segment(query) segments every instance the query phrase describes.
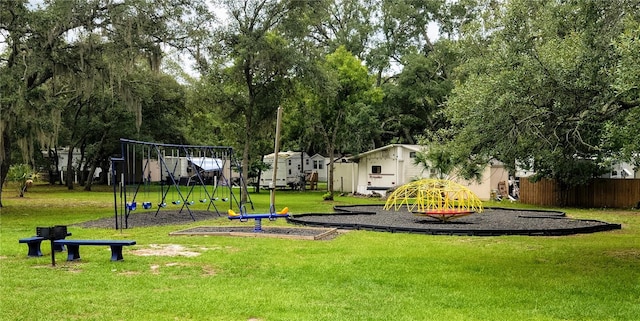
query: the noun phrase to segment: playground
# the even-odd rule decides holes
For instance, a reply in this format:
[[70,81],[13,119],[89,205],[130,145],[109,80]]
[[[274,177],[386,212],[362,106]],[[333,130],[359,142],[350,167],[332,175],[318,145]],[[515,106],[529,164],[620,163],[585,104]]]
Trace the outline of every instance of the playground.
[[[486,236],[509,235],[567,235],[620,229],[621,225],[597,220],[585,220],[566,217],[564,212],[556,211],[528,210],[496,207],[488,208],[482,213],[471,214],[450,222],[442,222],[436,219],[417,216],[404,209],[397,211],[385,210],[381,204],[371,205],[357,205],[337,206],[334,213],[303,213],[293,214],[288,220],[291,224],[278,230],[263,228],[262,234],[283,234],[286,238],[295,235],[305,236],[321,234],[326,231],[310,232],[307,227],[337,228],[343,230],[367,230],[383,232],[443,235],[471,235]],[[217,216],[205,211],[192,211],[193,217],[175,210],[166,210],[157,216],[152,212],[141,212],[129,216],[129,228],[136,228],[187,224],[207,220],[228,220],[226,215]],[[254,225],[252,221],[241,224],[210,227],[199,226],[197,230],[200,235],[236,232],[253,233]],[[104,218],[80,223],[83,228],[113,228],[113,218]]]
[[[584,220],[569,218],[561,211],[506,208],[494,207],[485,209],[481,201],[465,187],[450,181],[435,179],[423,179],[399,187],[389,195],[384,205],[335,206],[332,213],[289,213],[289,206],[285,207],[280,211],[273,210],[274,206],[273,190],[270,201],[270,211],[266,213],[247,213],[245,205],[230,201],[227,213],[221,213],[212,200],[204,204],[189,203],[188,195],[194,194],[194,186],[187,187],[186,207],[189,211],[187,216],[183,211],[185,204],[178,202],[172,207],[162,207],[163,211],[159,216],[160,208],[134,211],[129,206],[125,206],[126,220],[118,226],[127,228],[166,225],[176,225],[200,220],[224,218],[246,224],[218,227],[199,227],[194,231],[176,231],[174,235],[231,235],[281,237],[288,238],[298,236],[302,238],[311,236],[315,239],[328,239],[324,235],[330,229],[353,230],[369,230],[382,232],[445,235],[492,236],[507,235],[534,235],[553,236],[600,232],[623,228],[620,224],[611,223],[595,220]],[[286,228],[268,230],[262,228],[262,220],[272,220],[282,219],[294,224]],[[83,223],[83,227],[113,228],[113,219],[102,219]],[[228,194],[231,200],[235,200],[233,189],[229,188]],[[316,230],[299,228],[301,226],[325,228]],[[167,192],[161,190],[161,195],[166,198]],[[211,205],[215,208],[215,212],[210,211]],[[175,187],[180,192],[180,185]],[[234,204],[238,211],[233,210]],[[118,217],[116,209],[116,223]]]

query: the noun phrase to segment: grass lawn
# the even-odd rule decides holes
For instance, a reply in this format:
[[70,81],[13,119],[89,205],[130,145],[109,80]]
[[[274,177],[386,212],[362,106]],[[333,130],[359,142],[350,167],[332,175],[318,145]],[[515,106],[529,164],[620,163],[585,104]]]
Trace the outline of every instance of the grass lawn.
[[[481,320],[638,320],[640,316],[640,215],[639,211],[565,209],[569,216],[622,223],[622,230],[561,237],[502,236],[496,237],[436,236],[358,231],[352,231],[328,241],[210,236],[168,236],[170,232],[201,225],[231,224],[225,219],[202,221],[176,226],[137,228],[127,230],[68,228],[76,239],[134,239],[138,244],[124,248],[124,261],[111,263],[108,247],[81,246],[82,261],[66,262],[66,253],[57,254],[57,266],[52,267],[47,242],[43,242],[43,258],[26,258],[27,247],[17,239],[35,234],[35,226],[68,225],[94,219],[113,216],[113,193],[107,188],[92,192],[68,191],[62,187],[36,186],[21,199],[13,189],[5,189],[0,219],[0,320]],[[334,202],[321,201],[323,192],[277,192],[277,208],[288,206],[292,213],[327,212],[336,204],[375,203],[372,199],[337,197]],[[132,251],[177,244],[197,256],[137,256]],[[268,193],[251,194],[257,211],[268,209]],[[285,225],[284,219],[262,225]],[[524,206],[520,204],[487,203],[492,205]]]

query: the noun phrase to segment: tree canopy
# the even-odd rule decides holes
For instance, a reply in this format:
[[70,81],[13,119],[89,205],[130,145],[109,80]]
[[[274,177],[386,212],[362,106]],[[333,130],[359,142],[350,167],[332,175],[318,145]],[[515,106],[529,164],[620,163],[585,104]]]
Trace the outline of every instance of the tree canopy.
[[[630,95],[629,86],[621,88],[621,76],[629,75],[628,58],[620,54],[623,44],[611,45],[621,40],[629,31],[628,21],[637,19],[638,3],[629,1],[510,1],[496,14],[500,27],[486,36],[491,41],[486,50],[475,56],[460,67],[461,77],[447,103],[446,113],[452,125],[450,133],[453,138],[444,143],[455,153],[458,163],[469,168],[482,164],[493,158],[500,160],[513,170],[517,164],[535,171],[537,177],[552,177],[565,186],[579,185],[606,170],[622,145],[632,146],[621,133],[634,127],[627,115],[637,112],[638,104],[637,95]],[[615,135],[610,134],[612,128],[621,129]]]
[[0,0],[0,185],[4,180],[11,164],[27,163],[36,168],[34,157],[41,149],[78,148],[84,156],[82,164],[67,164],[68,172],[105,166],[109,156],[118,153],[117,140],[121,137],[171,143],[226,145],[234,146],[246,172],[271,150],[277,107],[284,107],[283,146],[328,156],[357,153],[392,143],[421,143],[427,145],[433,154],[421,155],[421,162],[444,173],[454,171],[466,177],[477,177],[490,159],[501,161],[512,170],[522,166],[535,171],[537,177],[555,178],[565,187],[582,184],[604,172],[615,162],[639,163],[640,71],[640,0],[570,0],[566,1],[488,0],[240,0],[193,1],[171,0],[50,0],[40,2]]

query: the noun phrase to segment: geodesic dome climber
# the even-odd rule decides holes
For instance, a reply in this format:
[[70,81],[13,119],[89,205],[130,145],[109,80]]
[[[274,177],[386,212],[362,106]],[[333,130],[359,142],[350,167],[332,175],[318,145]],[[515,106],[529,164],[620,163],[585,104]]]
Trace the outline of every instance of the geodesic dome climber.
[[387,199],[384,209],[388,210],[392,209],[397,210],[406,205],[407,210],[419,216],[426,216],[438,219],[444,222],[476,212],[481,213],[483,209],[482,203],[478,197],[467,188],[450,180],[434,179],[421,179],[398,187]]

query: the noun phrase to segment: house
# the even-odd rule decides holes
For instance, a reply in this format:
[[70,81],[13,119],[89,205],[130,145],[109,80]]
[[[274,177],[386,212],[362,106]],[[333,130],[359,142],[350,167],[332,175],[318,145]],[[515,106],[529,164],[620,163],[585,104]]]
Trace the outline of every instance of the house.
[[[363,194],[367,195],[376,192],[384,194],[388,190],[418,179],[435,177],[436,173],[432,170],[427,170],[413,162],[417,154],[425,148],[419,145],[399,144],[392,144],[362,153],[358,155],[338,160],[334,163],[334,188],[338,191]],[[497,193],[499,184],[506,185],[509,180],[508,172],[502,163],[495,161],[487,165],[482,175],[481,181],[471,181],[457,178],[453,174],[450,179],[468,188],[483,200],[488,200]]]
[[[614,161],[608,170],[608,172],[598,177],[600,178],[621,179],[636,179],[640,178],[640,167],[638,167],[633,164],[625,162]],[[529,177],[535,175],[536,173],[534,169],[527,169],[516,161],[516,177]]]
[[277,188],[284,188],[290,186],[299,182],[302,174],[303,176],[307,169],[311,170],[311,158],[304,152],[285,151],[287,152],[278,152],[278,161],[277,166],[276,181],[273,183],[274,165],[275,154],[273,153],[263,156],[263,162],[269,165],[270,168],[262,172],[260,180],[260,187],[264,188],[268,188],[272,187]]
[[[69,157],[69,147],[65,147],[61,148],[58,148],[54,150],[43,150],[41,151],[43,158],[49,160],[50,165],[46,173],[47,179],[52,183],[59,179],[61,183],[65,183]],[[80,172],[78,168],[82,165],[82,155],[79,149],[74,148],[71,154],[72,160],[74,183],[78,183],[81,177],[77,176]],[[102,171],[101,167],[97,167],[93,177],[98,177]]]
[[[325,182],[328,180],[328,167],[329,159],[319,154],[315,154],[309,158],[309,163],[310,164],[305,164],[305,173],[306,173],[310,170],[318,173],[318,181]],[[307,167],[306,165],[311,165]]]
[[631,164],[622,162],[620,163],[616,163],[612,165],[610,172],[601,176],[601,178],[608,178],[627,179],[640,178],[640,171]]

